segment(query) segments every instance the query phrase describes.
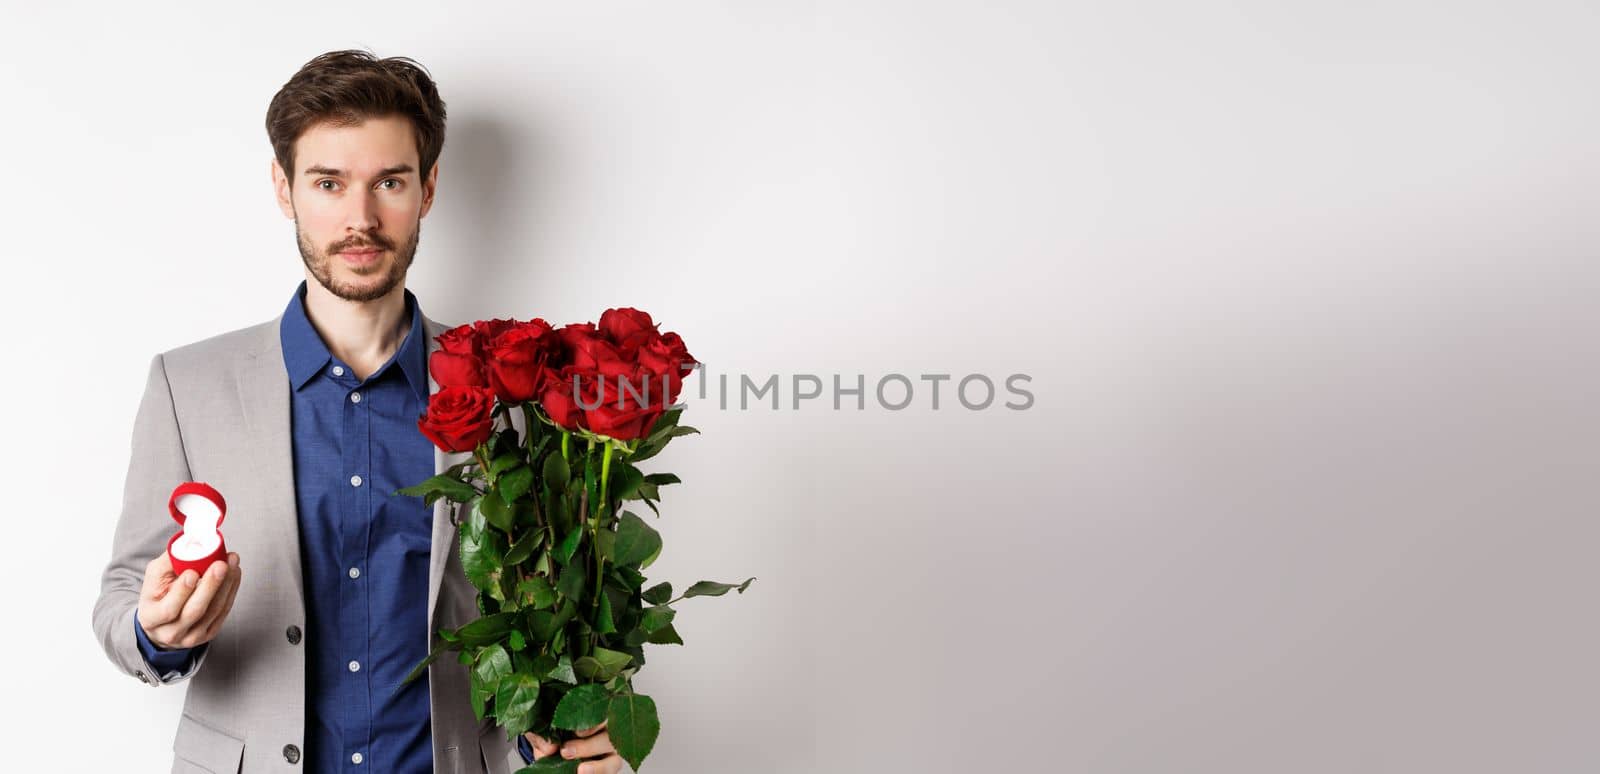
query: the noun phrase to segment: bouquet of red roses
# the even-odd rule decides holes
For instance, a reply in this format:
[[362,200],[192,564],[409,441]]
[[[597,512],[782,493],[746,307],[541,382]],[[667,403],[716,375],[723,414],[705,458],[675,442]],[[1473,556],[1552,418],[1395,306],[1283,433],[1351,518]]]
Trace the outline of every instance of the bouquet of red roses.
[[[459,661],[470,667],[472,704],[479,719],[491,715],[511,739],[529,730],[557,743],[604,722],[618,754],[637,771],[660,731],[654,700],[633,691],[632,678],[645,664],[643,644],[683,644],[673,624],[678,599],[745,591],[753,577],[737,585],[700,580],[674,599],[670,582],[646,586],[643,571],[659,555],[663,539],[643,518],[621,507],[628,501],[643,501],[658,516],[659,487],[680,482],[672,473],[643,474],[634,464],[656,455],[674,438],[699,432],[678,422],[683,408],[676,404],[685,374],[697,364],[676,332],[660,333],[648,313],[631,308],[607,309],[596,323],[575,323],[556,329],[542,319],[481,321],[442,333],[428,367],[439,386],[418,429],[446,453],[471,453],[473,458],[397,494],[420,496],[430,505],[443,496],[458,508],[461,567],[478,592],[479,618],[458,628],[439,630],[440,643],[404,680],[410,682],[446,651],[459,651]],[[546,758],[524,771],[576,770],[579,761]],[[519,434],[512,412],[524,420]]]

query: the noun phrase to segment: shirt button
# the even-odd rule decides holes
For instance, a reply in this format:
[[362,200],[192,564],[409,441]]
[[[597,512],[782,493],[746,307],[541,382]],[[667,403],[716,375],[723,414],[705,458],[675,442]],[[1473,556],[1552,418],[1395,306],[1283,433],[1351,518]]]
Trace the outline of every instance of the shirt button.
[[351,393],[351,401],[354,403],[360,403],[361,399],[361,395],[359,392]]
[[356,672],[360,670],[360,665],[358,661],[353,660],[349,662],[348,667],[349,671]]
[[351,485],[358,487],[361,485],[362,481],[361,477],[358,475],[353,475],[350,480]]
[[341,376],[345,374],[345,369],[341,366],[334,366],[332,369],[332,373],[336,376]]
[[360,752],[352,753],[351,759],[352,763],[356,764],[360,764],[363,760],[363,756]]
[[348,571],[348,575],[351,579],[355,579],[359,578],[360,574],[359,568],[355,567],[351,567]]

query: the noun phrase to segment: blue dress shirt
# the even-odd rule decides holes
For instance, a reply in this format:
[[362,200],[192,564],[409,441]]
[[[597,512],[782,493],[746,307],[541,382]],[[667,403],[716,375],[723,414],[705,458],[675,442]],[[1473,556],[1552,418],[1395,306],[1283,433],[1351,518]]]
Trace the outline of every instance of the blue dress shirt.
[[[433,770],[429,686],[425,676],[396,690],[403,676],[428,654],[427,597],[433,511],[418,497],[389,494],[434,475],[434,446],[416,427],[429,402],[427,335],[414,293],[403,290],[409,331],[395,354],[366,379],[358,379],[349,365],[332,356],[305,313],[303,280],[288,304],[279,329],[291,397],[293,459],[306,611],[306,699],[303,762],[308,773],[425,772]],[[200,649],[156,650],[134,615],[137,641],[146,661],[163,677],[188,671]],[[533,759],[524,739],[518,743],[525,760]]]

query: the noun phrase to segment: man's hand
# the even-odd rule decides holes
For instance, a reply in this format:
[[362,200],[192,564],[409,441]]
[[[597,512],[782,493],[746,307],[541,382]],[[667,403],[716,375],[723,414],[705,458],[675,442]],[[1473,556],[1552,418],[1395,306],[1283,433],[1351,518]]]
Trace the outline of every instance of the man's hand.
[[[598,726],[576,732],[579,738],[568,741],[559,747],[559,753],[567,759],[583,761],[578,768],[578,774],[616,774],[622,770],[623,760],[616,753],[609,737],[609,732],[603,731],[606,724],[604,720]],[[533,748],[536,760],[558,753],[558,746],[533,733],[527,731],[526,736]]]
[[219,560],[212,563],[203,576],[187,569],[181,576],[174,574],[168,553],[164,552],[148,563],[139,600],[138,616],[140,625],[153,644],[167,650],[196,647],[213,639],[233,604],[242,574],[237,553],[230,552],[226,561]]

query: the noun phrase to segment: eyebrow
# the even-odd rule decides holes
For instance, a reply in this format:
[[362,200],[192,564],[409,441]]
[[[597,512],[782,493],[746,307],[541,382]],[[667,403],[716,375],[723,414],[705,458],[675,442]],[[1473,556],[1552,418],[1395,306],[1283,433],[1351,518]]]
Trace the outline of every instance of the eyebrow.
[[[314,165],[304,169],[303,174],[310,175],[320,175],[336,177],[345,177],[344,171],[338,169],[319,165]],[[375,175],[373,179],[413,172],[414,168],[408,164],[400,164],[381,169]]]

